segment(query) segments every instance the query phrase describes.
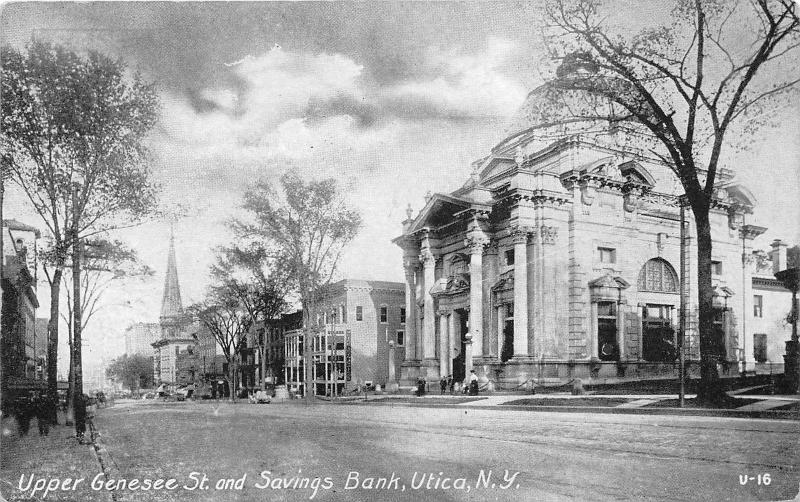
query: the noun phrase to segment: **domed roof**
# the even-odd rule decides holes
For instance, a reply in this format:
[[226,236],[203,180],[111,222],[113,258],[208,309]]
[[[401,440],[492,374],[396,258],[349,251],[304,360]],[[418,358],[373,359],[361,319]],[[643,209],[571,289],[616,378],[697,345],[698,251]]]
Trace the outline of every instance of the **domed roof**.
[[506,131],[509,139],[530,130],[579,122],[586,122],[588,127],[593,123],[611,118],[622,120],[627,116],[622,107],[599,95],[583,90],[565,89],[557,84],[577,78],[584,79],[596,73],[597,67],[588,55],[581,53],[574,53],[566,56],[556,72],[557,78],[531,91],[509,123]]

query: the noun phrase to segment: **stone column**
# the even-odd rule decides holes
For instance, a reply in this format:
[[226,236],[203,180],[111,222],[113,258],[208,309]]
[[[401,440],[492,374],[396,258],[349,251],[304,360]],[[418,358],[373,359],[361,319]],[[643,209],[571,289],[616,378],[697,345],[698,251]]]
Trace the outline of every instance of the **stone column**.
[[416,267],[418,263],[416,258],[407,257],[404,261],[404,265],[406,282],[406,303],[406,321],[405,325],[406,341],[406,360],[416,360],[420,359],[418,352],[419,343],[417,337],[418,336],[417,323],[416,278]]
[[450,373],[452,373],[452,366],[453,352],[456,347],[460,348],[460,336],[457,336],[456,331],[456,316],[455,312],[451,312],[448,316],[448,324],[449,352],[445,356],[448,362],[448,368],[450,368]]
[[527,266],[528,262],[527,253],[528,229],[519,227],[513,231],[514,255],[514,342],[514,357],[526,357],[528,353],[528,287]]
[[448,321],[448,312],[439,312],[439,338],[440,344],[439,348],[440,370],[440,378],[448,374],[449,374],[449,346]]
[[498,278],[498,248],[496,243],[490,243],[486,248],[484,262],[483,287],[483,349],[482,353],[484,357],[497,358],[499,353],[496,350],[498,333],[496,332],[497,322],[495,318],[496,310],[493,305],[491,288]]
[[468,384],[469,380],[470,373],[473,368],[472,357],[472,337],[470,333],[468,333],[464,336],[465,342],[465,384]]
[[387,391],[391,393],[395,393],[398,391],[399,387],[396,377],[395,362],[395,341],[388,341],[388,372]]
[[502,305],[496,308],[497,318],[497,357],[500,358],[502,351],[502,347],[504,340],[504,332],[506,312],[506,305]]
[[592,301],[590,311],[590,327],[591,325],[590,334],[590,352],[589,359],[597,359],[599,354],[598,329],[598,305],[596,301]]
[[425,237],[426,244],[423,248],[419,259],[423,266],[423,274],[424,320],[422,329],[423,333],[422,340],[422,349],[419,356],[424,359],[435,360],[435,321],[434,300],[430,293],[435,283],[435,258]]
[[483,355],[483,264],[482,255],[487,240],[475,231],[465,242],[469,247],[470,251],[470,299],[469,332],[472,336],[473,345],[473,354],[479,357]]

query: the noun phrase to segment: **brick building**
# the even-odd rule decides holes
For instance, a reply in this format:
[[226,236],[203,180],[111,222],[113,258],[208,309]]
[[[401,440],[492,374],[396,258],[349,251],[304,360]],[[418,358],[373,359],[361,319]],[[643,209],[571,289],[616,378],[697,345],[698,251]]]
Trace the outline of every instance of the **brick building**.
[[[575,119],[585,102],[579,94],[562,112],[553,112],[545,87],[532,91],[511,124],[511,133],[485,157],[472,163],[472,176],[455,192],[431,194],[418,214],[409,209],[402,235],[393,241],[404,250],[407,313],[405,358],[401,372],[403,383],[411,383],[418,377],[434,380],[452,373],[458,381],[473,367],[482,381],[507,389],[529,382],[563,381],[578,376],[585,378],[639,378],[675,375],[678,340],[678,309],[682,293],[688,302],[688,328],[682,341],[693,372],[698,370],[696,247],[693,223],[687,223],[686,284],[681,284],[679,197],[683,191],[669,167],[640,146],[647,135],[635,124],[623,122],[610,127],[604,122]],[[754,283],[751,261],[753,240],[767,229],[744,223],[757,201],[725,168],[719,174],[711,214],[713,246],[716,328],[723,332],[725,343],[724,372],[756,368],[753,328],[767,335],[770,358],[785,337],[778,330],[748,321],[754,314]],[[689,209],[685,221],[693,221]]]
[[[404,294],[404,287],[402,283],[345,279],[330,285],[321,292],[316,322],[318,329],[310,346],[312,353],[312,377],[315,395],[343,395],[366,383],[385,386],[389,376],[389,341],[396,343],[393,363],[397,369],[404,358],[406,309]],[[299,393],[303,393],[304,383],[303,375],[305,362],[303,355],[305,348],[303,329],[285,332],[285,380],[289,387]]]

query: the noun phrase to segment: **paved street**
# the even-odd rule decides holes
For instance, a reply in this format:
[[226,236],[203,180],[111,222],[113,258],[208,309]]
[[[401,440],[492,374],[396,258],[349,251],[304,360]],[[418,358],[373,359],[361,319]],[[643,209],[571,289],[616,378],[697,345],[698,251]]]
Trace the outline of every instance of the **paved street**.
[[[121,491],[121,500],[376,500],[774,500],[791,499],[797,494],[800,475],[799,423],[795,421],[750,420],[696,417],[570,414],[398,406],[273,404],[159,403],[130,402],[101,411],[97,422],[112,462],[111,475],[124,478],[176,478],[181,487],[171,491]],[[215,488],[219,478],[240,479],[246,474],[242,490]],[[191,472],[207,474],[209,489],[187,490],[197,483]],[[758,485],[758,475],[769,474],[770,485]],[[309,488],[295,488],[297,482],[307,483]],[[739,482],[743,475],[749,476],[744,487]]]

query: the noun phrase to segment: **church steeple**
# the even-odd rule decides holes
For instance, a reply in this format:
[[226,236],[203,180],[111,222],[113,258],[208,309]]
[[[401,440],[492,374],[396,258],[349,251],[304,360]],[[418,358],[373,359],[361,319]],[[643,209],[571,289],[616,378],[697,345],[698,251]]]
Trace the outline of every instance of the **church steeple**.
[[174,241],[174,235],[171,229],[170,239],[170,243],[162,303],[161,312],[161,318],[173,318],[181,316],[183,313],[176,263]]

